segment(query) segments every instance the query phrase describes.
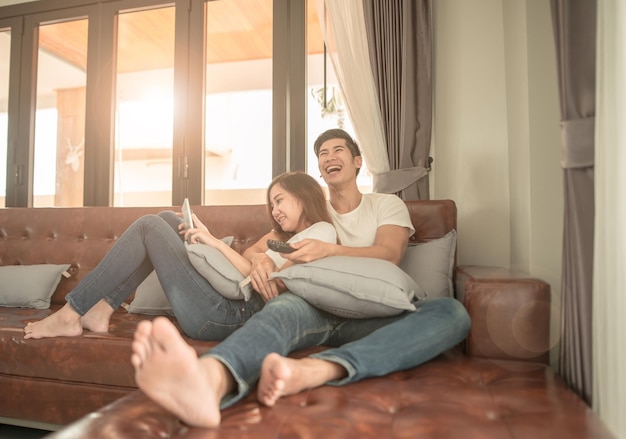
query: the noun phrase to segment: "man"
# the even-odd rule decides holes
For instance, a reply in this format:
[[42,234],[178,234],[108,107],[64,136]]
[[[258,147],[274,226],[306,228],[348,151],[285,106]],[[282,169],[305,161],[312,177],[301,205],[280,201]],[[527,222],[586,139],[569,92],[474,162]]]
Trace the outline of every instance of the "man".
[[[169,321],[162,319],[141,323],[136,331],[132,359],[138,385],[146,394],[190,425],[205,427],[216,427],[221,421],[220,411],[246,396],[259,379],[258,400],[271,407],[280,397],[325,384],[340,385],[417,366],[459,343],[467,336],[470,324],[469,315],[456,299],[446,298],[416,302],[419,312],[408,312],[394,317],[370,319],[345,319],[319,310],[287,291],[280,281],[268,280],[269,274],[276,270],[273,262],[253,246],[244,253],[252,262],[251,282],[267,303],[245,325],[205,355],[199,358]],[[284,256],[292,261],[305,262],[336,255],[381,258],[397,264],[402,260],[409,237],[414,231],[404,202],[392,194],[360,194],[355,178],[363,162],[358,146],[344,130],[325,131],[314,143],[319,169],[329,188],[329,207],[341,244],[332,244],[310,239],[293,244],[297,250]],[[321,344],[332,347],[306,358],[296,360],[286,357],[291,351]]]

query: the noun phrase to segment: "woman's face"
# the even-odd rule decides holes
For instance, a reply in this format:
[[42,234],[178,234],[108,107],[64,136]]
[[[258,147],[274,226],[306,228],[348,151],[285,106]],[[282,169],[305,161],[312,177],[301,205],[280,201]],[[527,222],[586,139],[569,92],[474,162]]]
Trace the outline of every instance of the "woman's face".
[[297,198],[287,191],[279,184],[275,184],[270,190],[270,199],[272,216],[285,232],[289,232],[296,233],[301,231],[310,226],[303,215],[302,203]]

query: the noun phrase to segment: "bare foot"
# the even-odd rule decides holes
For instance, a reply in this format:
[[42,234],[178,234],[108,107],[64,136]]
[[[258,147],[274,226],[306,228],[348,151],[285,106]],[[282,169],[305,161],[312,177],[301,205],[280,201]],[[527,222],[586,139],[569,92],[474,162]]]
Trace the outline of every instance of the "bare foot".
[[82,327],[93,332],[108,332],[109,326],[110,318],[114,311],[108,303],[103,298],[95,305],[80,319]]
[[217,427],[221,420],[219,405],[222,397],[234,388],[234,379],[226,367],[216,359],[209,357],[198,358],[195,350],[185,342],[174,325],[167,318],[159,317],[152,322],[143,321],[138,325],[132,346],[131,362],[135,369],[135,376],[137,384],[148,396],[189,425],[200,427]]
[[25,334],[24,339],[36,339],[52,337],[67,336],[78,336],[82,334],[83,330],[80,320],[80,315],[67,303],[63,308],[42,320],[28,323],[24,329]]
[[296,394],[303,390],[317,387],[329,381],[344,377],[347,372],[340,364],[319,359],[310,358],[294,359],[281,356],[275,352],[266,356],[263,362],[258,389],[257,398],[261,403],[267,406],[273,406],[280,397]]

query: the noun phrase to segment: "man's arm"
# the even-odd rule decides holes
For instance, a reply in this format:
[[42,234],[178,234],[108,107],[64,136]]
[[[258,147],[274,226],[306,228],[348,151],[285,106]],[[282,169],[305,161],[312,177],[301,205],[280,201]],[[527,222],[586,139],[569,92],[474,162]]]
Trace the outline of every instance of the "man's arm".
[[306,239],[300,242],[292,244],[297,250],[283,256],[291,261],[298,263],[304,263],[331,256],[347,256],[366,257],[382,259],[389,261],[397,265],[401,262],[407,247],[409,235],[409,229],[405,227],[393,225],[385,225],[378,227],[373,245],[364,247],[350,247],[339,244],[332,244],[323,242],[318,240]]

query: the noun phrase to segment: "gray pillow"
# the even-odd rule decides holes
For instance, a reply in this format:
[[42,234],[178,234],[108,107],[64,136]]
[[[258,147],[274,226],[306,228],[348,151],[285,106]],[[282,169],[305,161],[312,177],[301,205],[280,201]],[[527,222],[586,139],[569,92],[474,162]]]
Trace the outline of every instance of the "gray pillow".
[[311,304],[323,310],[342,317],[357,318],[383,317],[397,315],[404,311],[414,311],[415,307],[412,302],[416,297],[420,298],[425,295],[422,289],[403,271],[393,263],[381,259],[343,256],[333,256],[307,263],[294,265],[273,274],[269,277],[281,279],[290,291],[306,300]]
[[148,277],[142,282],[136,290],[134,298],[130,305],[124,305],[128,312],[132,313],[154,315],[174,315],[173,311],[155,271],[152,271]]
[[235,267],[222,252],[215,248],[204,244],[188,244],[187,249],[190,261],[199,273],[208,281],[209,281],[215,290],[228,299],[249,301],[252,293],[252,287],[249,283],[243,287],[239,285],[245,278]]
[[0,306],[11,307],[23,307],[41,309],[46,309],[50,307],[50,300],[60,281],[62,276],[69,268],[71,264],[38,264],[36,265],[26,265],[4,266],[0,267]]
[[453,283],[452,279],[455,259],[456,243],[457,230],[452,230],[443,237],[424,243],[409,246],[401,263],[400,267],[417,283],[428,293],[428,297],[432,298],[439,297],[453,297]]

